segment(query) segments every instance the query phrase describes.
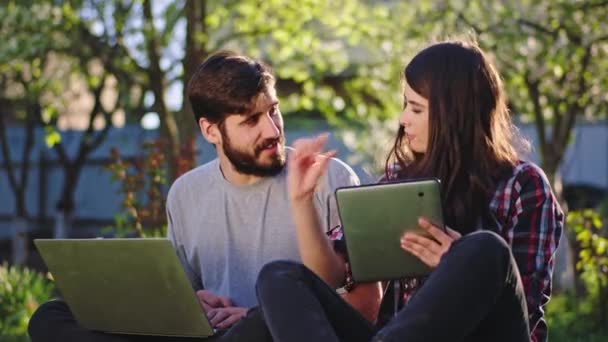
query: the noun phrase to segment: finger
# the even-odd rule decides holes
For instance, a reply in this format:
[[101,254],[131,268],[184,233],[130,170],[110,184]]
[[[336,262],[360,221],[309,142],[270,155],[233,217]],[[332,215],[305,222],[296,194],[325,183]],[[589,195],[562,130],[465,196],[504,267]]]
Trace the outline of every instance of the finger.
[[317,155],[315,163],[311,167],[310,171],[305,177],[305,184],[316,184],[318,180],[326,170],[329,162],[332,157],[336,155],[337,152],[334,150],[321,154]]
[[214,327],[216,327],[218,323],[219,323],[226,319],[230,314],[228,311],[224,310],[219,310],[210,320],[210,324]]
[[217,315],[218,311],[218,309],[211,308],[205,312],[207,316],[208,319],[211,320]]
[[317,162],[323,161],[323,160],[327,161],[336,156],[337,154],[337,150],[333,149],[324,153],[318,154],[316,160],[317,158]]
[[292,143],[293,151],[291,155],[292,155],[294,159],[295,159],[299,158],[302,152],[309,143],[310,145],[310,138],[301,138],[296,140]]
[[217,328],[220,329],[226,329],[230,327],[239,320],[242,316],[242,315],[236,313],[229,316],[221,322],[217,324]]
[[293,144],[294,151],[289,154],[288,164],[288,168],[291,172],[292,176],[294,171],[298,174],[307,169],[313,164],[315,163],[315,159],[317,154],[312,148],[313,142],[308,139],[306,141],[302,140],[297,142]]
[[210,292],[206,290],[200,290],[196,292],[196,293],[200,300],[201,300],[211,307],[219,307],[221,306],[221,302],[218,297],[214,295]]
[[233,305],[231,299],[227,297],[217,297],[220,299],[220,303],[221,301],[223,307],[231,307]]
[[452,239],[456,240],[462,237],[462,235],[458,232],[448,227],[446,227],[446,231],[451,238],[452,236]]
[[441,254],[443,249],[441,245],[437,242],[431,239],[417,234],[411,233],[407,233],[402,236],[401,242],[407,242],[422,246],[423,248],[428,250],[436,254]]
[[422,246],[412,242],[408,241],[403,241],[401,244],[402,249],[403,249],[415,256],[420,260],[427,265],[431,267],[436,267],[437,263],[438,257],[427,249]]
[[296,151],[296,156],[299,157],[303,155],[312,154],[318,153],[324,145],[328,138],[329,134],[325,133],[314,137],[297,139],[292,145]]
[[[302,141],[298,143],[297,147],[298,153],[298,157],[300,158],[308,156],[314,156],[321,152],[328,139],[329,135],[328,133],[324,133],[315,137],[307,139],[303,139]],[[296,146],[294,143],[294,149]]]
[[442,230],[435,226],[426,219],[422,217],[418,219],[419,226],[426,231],[442,245],[449,245],[453,239],[447,234]]
[[201,300],[200,302],[202,306],[204,311],[205,311],[205,313],[209,312],[214,308],[208,305],[208,304]]

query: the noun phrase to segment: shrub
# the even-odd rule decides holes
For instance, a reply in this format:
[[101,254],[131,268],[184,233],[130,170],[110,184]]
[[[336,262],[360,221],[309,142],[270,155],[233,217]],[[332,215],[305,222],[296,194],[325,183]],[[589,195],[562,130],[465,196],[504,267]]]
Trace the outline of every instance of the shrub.
[[5,263],[0,266],[0,335],[2,338],[18,340],[15,338],[25,336],[27,332],[27,325],[31,316],[40,304],[50,299],[54,289],[54,284],[42,274],[26,268],[13,266],[12,267]]

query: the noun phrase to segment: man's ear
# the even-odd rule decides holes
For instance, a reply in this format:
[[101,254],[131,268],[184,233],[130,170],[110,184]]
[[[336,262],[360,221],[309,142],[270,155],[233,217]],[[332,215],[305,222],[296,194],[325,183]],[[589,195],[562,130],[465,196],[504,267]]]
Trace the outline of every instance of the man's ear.
[[214,145],[217,145],[221,143],[221,135],[219,131],[218,123],[213,123],[205,118],[200,118],[198,122],[201,132],[204,138],[210,143]]

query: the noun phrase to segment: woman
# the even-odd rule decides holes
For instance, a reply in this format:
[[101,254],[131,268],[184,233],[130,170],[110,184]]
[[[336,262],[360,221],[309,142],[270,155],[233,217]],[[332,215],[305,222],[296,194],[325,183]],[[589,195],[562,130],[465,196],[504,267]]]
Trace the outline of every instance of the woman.
[[[421,217],[418,224],[430,233],[435,239],[405,233],[401,239],[401,247],[433,268],[433,272],[390,320],[385,325],[373,326],[336,295],[334,289],[344,283],[347,268],[329,240],[321,233],[311,195],[333,152],[322,153],[326,137],[299,140],[294,145],[295,151],[288,162],[291,205],[295,220],[301,257],[305,266],[289,262],[277,262],[267,265],[260,274],[257,287],[259,302],[272,335],[276,341],[478,341],[547,341],[547,329],[542,308],[550,297],[553,258],[563,226],[563,215],[542,170],[532,163],[521,161],[517,150],[524,145],[511,122],[500,77],[490,61],[476,44],[462,41],[448,41],[432,45],[418,53],[404,70],[404,108],[399,120],[400,128],[391,152],[387,159],[386,180],[426,177],[441,178],[445,223],[449,227],[445,233]],[[408,283],[404,295],[416,284]]]

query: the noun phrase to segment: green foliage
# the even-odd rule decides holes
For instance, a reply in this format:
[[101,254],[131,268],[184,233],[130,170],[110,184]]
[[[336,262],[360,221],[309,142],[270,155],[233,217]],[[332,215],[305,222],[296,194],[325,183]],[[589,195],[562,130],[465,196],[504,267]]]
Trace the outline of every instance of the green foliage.
[[583,300],[572,294],[566,293],[565,294],[553,295],[546,308],[546,317],[549,329],[549,340],[553,342],[603,342],[608,340],[608,328],[606,325],[602,326],[598,326],[595,318],[595,308],[596,302],[587,298]]
[[597,293],[600,288],[608,288],[608,235],[603,227],[602,220],[598,212],[590,210],[568,212],[567,223],[569,227],[576,235],[576,239],[579,243],[581,248],[577,264],[577,268],[582,271],[583,278],[590,292]]
[[0,265],[0,337],[4,338],[18,340],[18,337],[26,334],[28,321],[39,305],[50,299],[54,288],[53,284],[41,274],[26,268],[11,266],[4,264]]
[[[119,183],[123,210],[115,216],[114,226],[110,228],[111,232],[121,236],[154,237],[162,237],[166,236],[167,223],[165,209],[165,201],[168,182],[167,175],[167,163],[165,153],[166,145],[164,140],[160,139],[143,143],[141,153],[133,159],[127,160],[121,157],[119,150],[115,147],[111,151],[110,158],[111,162],[106,168],[112,175],[112,181]],[[178,176],[194,168],[194,155],[193,144],[184,144],[180,150],[174,166]]]
[[567,225],[570,233],[573,233],[580,249],[576,265],[586,289],[588,298],[592,301],[594,301],[592,322],[599,326],[608,326],[608,234],[607,229],[603,226],[602,219],[599,213],[593,210],[586,210],[569,212],[567,218]]
[[538,136],[537,143],[545,171],[551,176],[555,172],[567,146],[571,141],[572,128],[579,117],[588,120],[605,119],[608,112],[608,102],[605,95],[608,88],[608,79],[602,76],[608,68],[608,28],[605,24],[605,19],[608,15],[608,4],[604,2],[582,1],[531,1],[527,0],[513,1],[453,1],[447,2],[445,23],[448,30],[474,30],[482,47],[494,56],[504,78],[509,97],[509,104],[524,121],[536,123]]
[[112,173],[112,180],[120,184],[120,191],[123,198],[122,203],[123,211],[115,216],[115,224],[113,228],[118,236],[136,235],[138,237],[157,237],[166,235],[166,228],[165,207],[163,189],[167,181],[165,164],[164,147],[161,141],[144,143],[141,155],[134,160],[128,161],[121,158],[119,150],[114,147],[111,151],[111,164],[106,168]]

